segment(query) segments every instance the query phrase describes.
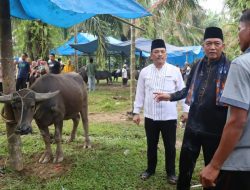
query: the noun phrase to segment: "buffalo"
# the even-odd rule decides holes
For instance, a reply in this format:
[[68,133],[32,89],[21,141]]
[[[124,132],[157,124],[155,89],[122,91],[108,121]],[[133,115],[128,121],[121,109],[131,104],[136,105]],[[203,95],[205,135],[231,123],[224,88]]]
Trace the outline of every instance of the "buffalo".
[[123,76],[122,75],[122,74],[120,69],[116,69],[118,70],[111,71],[113,72],[111,73],[114,79],[113,80],[117,82],[119,77]]
[[95,75],[96,81],[97,79],[97,84],[99,84],[99,80],[103,80],[106,79],[107,80],[107,84],[111,84],[112,82],[112,74],[108,71],[104,70],[106,71],[97,71]]
[[[122,77],[122,73],[121,69],[116,69],[118,70],[114,70],[112,73],[113,78],[114,76],[114,81],[118,81],[118,78],[121,77]],[[139,76],[140,70],[135,70],[135,79],[138,80]],[[128,75],[128,79],[130,79],[130,71],[128,68],[127,73]]]
[[61,144],[63,120],[73,119],[73,128],[69,141],[74,140],[77,127],[81,116],[84,129],[85,143],[85,147],[91,147],[88,132],[88,117],[87,94],[87,90],[86,85],[81,76],[76,73],[68,73],[66,74],[48,74],[38,78],[34,84],[28,89],[23,89],[12,94],[8,95],[0,96],[0,102],[5,103],[10,103],[12,107],[15,119],[17,123],[17,131],[21,133],[26,133],[30,132],[32,118],[34,118],[45,143],[45,151],[38,161],[41,163],[46,163],[50,161],[53,156],[50,143],[50,136],[48,126],[54,124],[55,128],[55,141],[57,145],[56,152],[53,162],[56,163],[63,161],[63,153]]

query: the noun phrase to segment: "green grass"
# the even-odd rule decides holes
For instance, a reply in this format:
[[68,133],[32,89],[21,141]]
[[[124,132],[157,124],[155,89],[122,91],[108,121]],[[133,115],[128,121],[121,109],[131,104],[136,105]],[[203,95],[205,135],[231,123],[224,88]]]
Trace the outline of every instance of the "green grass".
[[[37,161],[44,148],[44,144],[36,126],[34,126],[34,134],[22,137],[22,148],[25,170],[20,173],[13,171],[7,166],[5,170],[6,174],[0,178],[0,189],[27,190],[38,190],[42,189],[51,190],[91,190],[104,190],[108,189],[123,190],[171,190],[176,186],[168,185],[166,181],[166,175],[164,169],[164,149],[162,141],[160,141],[158,153],[158,162],[156,174],[147,181],[140,180],[139,175],[146,167],[146,140],[143,125],[137,126],[130,121],[123,121],[119,123],[90,121],[90,136],[93,147],[92,149],[83,149],[83,139],[82,135],[83,131],[81,125],[79,126],[76,139],[73,143],[67,144],[65,142],[69,135],[72,127],[72,121],[65,121],[63,131],[63,147],[65,159],[59,166],[66,168],[64,172],[58,173],[54,171],[58,169],[56,164],[51,164],[46,165],[38,164]],[[94,113],[110,113],[130,111],[129,88],[118,88],[117,84],[109,86],[101,83],[95,92],[89,93],[89,112]],[[8,159],[6,136],[4,123],[0,119],[0,160],[4,161]],[[197,184],[197,180],[198,173],[203,164],[202,159],[199,157],[194,175],[194,180]],[[181,141],[183,134],[183,129],[178,129],[177,134],[178,141]],[[176,171],[178,172],[179,146],[177,150]],[[120,100],[113,99],[114,96],[121,97]],[[46,171],[48,177],[44,177],[43,171]],[[53,151],[55,151],[55,145],[52,143]],[[51,172],[47,168],[51,168]]]

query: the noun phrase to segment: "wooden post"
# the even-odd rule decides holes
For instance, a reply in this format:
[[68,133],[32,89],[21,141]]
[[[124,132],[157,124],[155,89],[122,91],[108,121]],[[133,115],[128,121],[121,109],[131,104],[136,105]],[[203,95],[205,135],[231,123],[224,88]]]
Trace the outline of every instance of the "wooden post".
[[[74,56],[75,62],[76,71],[78,71],[79,70],[78,65],[78,58],[77,51],[75,48],[74,52]],[[77,44],[78,43],[77,34],[78,36],[77,30],[77,26],[74,26],[74,44]]]
[[[136,91],[135,84],[135,66],[136,62],[135,57],[135,29],[132,25],[131,28],[131,44],[130,61],[130,92],[131,108],[132,112],[133,110],[133,106],[135,98],[135,89]],[[133,19],[132,18],[131,22],[134,26],[135,22],[135,19]]]
[[[1,43],[0,52],[0,62],[2,63],[3,81],[3,90],[4,94],[9,94],[15,91],[15,63],[13,62],[12,41],[11,25],[10,14],[10,4],[9,0],[1,0],[0,3],[0,45]],[[10,123],[6,123],[7,137],[8,141],[9,163],[10,167],[18,171],[23,170],[23,165],[21,149],[21,140],[20,135],[15,135],[16,124]],[[12,110],[10,104],[5,104],[4,108],[5,112],[5,117],[9,120],[13,120],[14,118]]]
[[109,56],[109,63],[108,61],[109,72],[111,72],[111,56]]

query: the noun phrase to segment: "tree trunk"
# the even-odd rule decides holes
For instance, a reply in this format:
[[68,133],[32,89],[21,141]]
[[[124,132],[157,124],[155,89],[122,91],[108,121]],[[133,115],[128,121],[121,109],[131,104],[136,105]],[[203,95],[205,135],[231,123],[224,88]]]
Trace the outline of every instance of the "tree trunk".
[[[0,0],[0,35],[1,43],[0,52],[1,57],[0,62],[2,63],[3,81],[3,90],[4,94],[8,94],[15,91],[15,65],[13,61],[12,44],[11,22],[10,17],[10,7],[9,0]],[[6,123],[7,137],[8,141],[9,161],[10,167],[18,171],[22,170],[23,166],[21,150],[21,142],[20,135],[16,135],[15,132],[16,124],[10,123]],[[13,113],[10,104],[5,104],[4,108],[5,112],[5,117],[9,120],[14,120]]]
[[[135,29],[132,25],[131,28],[131,44],[130,61],[130,77],[131,75],[130,82],[130,97],[132,109],[133,112],[133,107],[135,96],[135,88],[136,90],[135,85],[135,60],[136,62],[135,57]],[[131,22],[134,26],[135,24],[135,19],[133,19],[132,18]]]

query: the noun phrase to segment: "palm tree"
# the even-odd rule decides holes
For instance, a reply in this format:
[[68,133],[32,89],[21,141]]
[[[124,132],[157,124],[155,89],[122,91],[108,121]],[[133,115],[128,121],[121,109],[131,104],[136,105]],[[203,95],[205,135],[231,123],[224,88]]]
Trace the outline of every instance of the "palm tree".
[[42,58],[44,59],[48,58],[49,50],[58,45],[62,42],[63,38],[63,31],[60,29],[46,24],[38,21],[27,21],[13,18],[12,21],[13,28],[14,50],[15,55],[19,55],[23,52],[27,52],[29,56],[32,60],[34,60],[38,58]]
[[167,0],[149,1],[149,0],[145,3],[147,3],[148,10],[150,10],[153,15],[152,17],[145,18],[141,20],[140,25],[148,29],[145,35],[146,37],[153,38],[159,37],[164,39],[168,42],[177,45],[182,45],[199,44],[203,33],[203,29],[201,27],[201,21],[205,16],[204,12],[199,5],[197,0]]

